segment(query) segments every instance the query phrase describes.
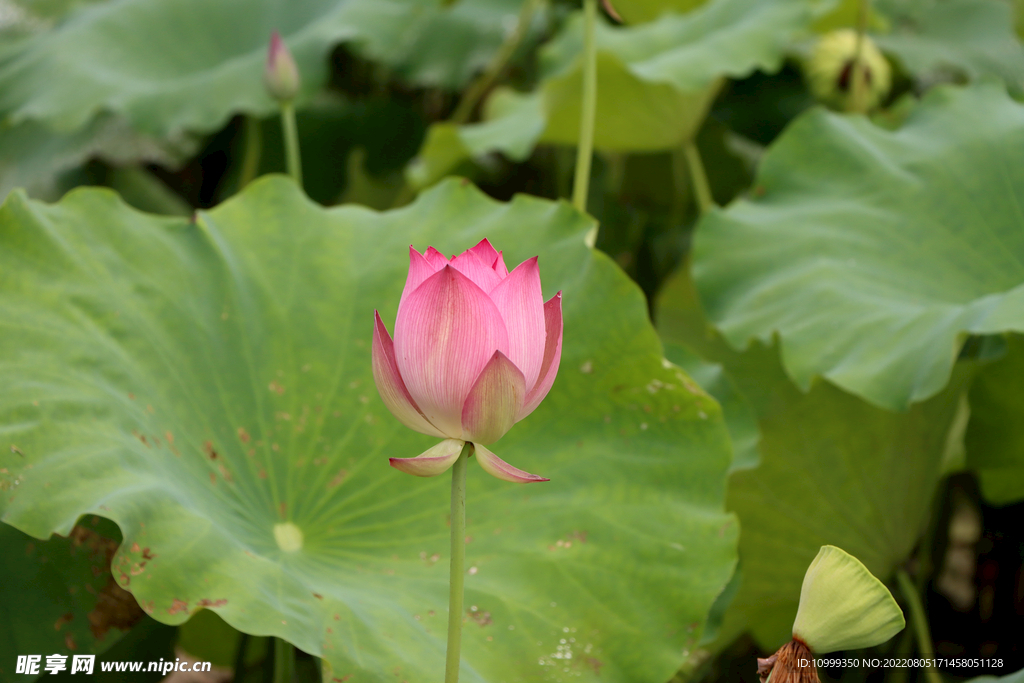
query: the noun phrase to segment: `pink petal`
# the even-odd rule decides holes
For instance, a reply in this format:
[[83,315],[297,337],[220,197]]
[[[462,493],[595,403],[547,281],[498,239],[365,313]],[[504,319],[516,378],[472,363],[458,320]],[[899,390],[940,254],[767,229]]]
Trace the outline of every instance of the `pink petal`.
[[525,398],[525,380],[522,372],[500,351],[496,351],[477,379],[463,406],[462,415],[463,438],[474,443],[490,444],[499,439],[514,425]]
[[514,467],[505,462],[482,445],[475,444],[475,452],[481,466],[486,472],[499,479],[515,483],[528,483],[549,481],[549,479],[534,475]]
[[562,333],[563,327],[561,305],[561,292],[558,292],[553,298],[544,304],[544,310],[546,337],[544,354],[540,372],[537,383],[528,390],[524,406],[517,417],[517,421],[521,420],[531,413],[538,406],[548,393],[556,377],[559,365],[562,345]]
[[488,239],[484,238],[475,246],[469,250],[478,256],[482,262],[489,264],[493,264],[498,254],[498,253],[491,244]]
[[449,263],[449,260],[441,253],[431,246],[427,250],[424,255],[425,258],[435,271],[439,270]]
[[524,262],[517,267],[489,293],[502,316],[509,336],[509,359],[523,372],[528,390],[537,383],[544,357],[546,335],[544,307],[537,256]]
[[478,249],[480,245],[464,252],[451,260],[451,265],[480,287],[485,292],[489,292],[502,280],[492,267],[493,259],[488,257],[485,261],[474,249]]
[[375,383],[382,400],[391,413],[406,426],[420,433],[441,437],[445,436],[424,417],[408,392],[396,364],[393,341],[376,310],[372,350],[372,367]]
[[404,472],[415,476],[426,477],[435,476],[443,473],[453,465],[460,455],[465,442],[455,439],[446,439],[414,458],[389,458],[390,465]]
[[396,323],[395,342],[396,363],[411,397],[427,419],[449,438],[460,438],[462,433],[462,407],[478,377],[496,350],[508,353],[508,334],[497,307],[481,289],[453,267],[447,266],[431,276],[409,295],[399,310]]
[[503,279],[508,275],[508,270],[503,259],[503,252],[499,252],[491,268]]
[[[419,253],[411,244],[409,250],[410,262],[409,269],[405,286],[401,297],[399,306],[401,306],[401,302],[425,280],[447,264],[447,260],[441,255],[442,262],[436,266],[436,257],[429,259]],[[440,255],[435,249],[432,253]],[[431,252],[432,248],[428,248],[428,254]]]

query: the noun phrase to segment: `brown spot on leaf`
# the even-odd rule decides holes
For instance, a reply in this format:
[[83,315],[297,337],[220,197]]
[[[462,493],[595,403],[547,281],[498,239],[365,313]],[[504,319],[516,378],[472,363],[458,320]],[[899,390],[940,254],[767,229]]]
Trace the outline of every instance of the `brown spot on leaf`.
[[248,432],[242,427],[238,427],[237,431],[239,439],[244,443],[249,443],[251,438]]
[[214,460],[218,457],[218,454],[214,448],[211,441],[208,440],[204,442],[203,448],[204,452],[209,459]]
[[69,623],[73,620],[74,616],[73,612],[68,612],[57,619],[54,625],[55,631],[60,631],[65,624]]
[[188,602],[178,599],[174,599],[171,607],[167,609],[168,614],[172,615],[176,614],[180,612],[187,612],[188,608]]
[[197,602],[197,607],[201,608],[220,607],[228,603],[227,599],[220,599],[213,601],[206,599],[202,599]]
[[77,650],[77,644],[72,634],[68,632],[65,636],[65,645],[67,649],[72,651]]
[[316,598],[320,600],[324,599],[323,598],[322,594],[316,593],[314,591],[313,596]]
[[334,478],[332,478],[327,487],[328,489],[333,488],[341,484],[347,476],[347,470],[341,469]]
[[269,383],[269,390],[282,396],[285,391],[285,387],[279,383],[275,379]]

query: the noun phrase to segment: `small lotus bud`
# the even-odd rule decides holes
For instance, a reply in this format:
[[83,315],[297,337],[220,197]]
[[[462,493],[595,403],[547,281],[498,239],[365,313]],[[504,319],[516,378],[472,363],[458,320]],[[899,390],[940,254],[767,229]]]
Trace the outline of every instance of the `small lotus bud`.
[[813,656],[844,650],[860,649],[884,643],[906,626],[904,616],[888,589],[857,559],[835,546],[823,546],[807,570],[802,586],[799,605],[793,627],[793,639],[768,659],[758,659],[758,673],[763,683],[771,676],[772,683],[818,683],[818,678]]
[[850,29],[842,29],[825,34],[815,46],[809,59],[805,63],[804,68],[810,90],[821,101],[843,111],[865,112],[875,108],[888,93],[891,86],[891,69],[888,62],[868,36],[864,35],[858,59],[858,33]]
[[295,98],[299,91],[300,85],[300,78],[297,66],[290,52],[277,31],[274,31],[271,37],[264,74],[264,83],[270,95],[275,99],[282,102],[286,102]]

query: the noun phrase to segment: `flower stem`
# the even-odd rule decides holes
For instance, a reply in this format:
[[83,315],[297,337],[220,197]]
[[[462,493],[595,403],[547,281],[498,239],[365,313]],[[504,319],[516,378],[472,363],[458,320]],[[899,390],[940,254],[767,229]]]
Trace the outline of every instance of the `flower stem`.
[[244,140],[243,154],[237,189],[240,191],[256,177],[259,170],[262,148],[262,142],[259,119],[249,114],[244,120],[243,132]]
[[287,167],[288,172],[300,187],[302,186],[302,174],[300,153],[294,107],[291,101],[281,102],[281,116]]
[[[902,593],[908,604],[918,644],[918,648],[921,658],[928,660],[934,659],[931,637],[924,608],[915,585],[905,570],[901,568],[897,570],[896,577]],[[928,683],[942,683],[941,677],[935,666],[929,666],[924,668]]]
[[520,10],[515,28],[508,35],[480,77],[473,82],[459,102],[449,121],[456,124],[462,124],[468,121],[473,111],[480,100],[487,92],[501,73],[508,61],[513,55],[525,36],[540,0],[524,0]]
[[704,166],[695,142],[691,140],[684,144],[683,152],[699,210],[701,215],[707,213],[714,205],[714,201]]
[[446,658],[445,683],[457,683],[459,678],[464,595],[465,533],[465,511],[466,473],[469,456],[473,453],[474,447],[471,442],[466,442],[458,459],[453,466],[451,500],[451,544],[450,591],[447,649]]
[[274,674],[273,683],[292,683],[294,679],[295,661],[295,654],[294,647],[286,641],[280,638],[274,638]]
[[584,0],[584,54],[582,100],[580,125],[573,193],[573,206],[585,213],[587,200],[592,159],[597,100],[596,24],[597,18],[597,0]]

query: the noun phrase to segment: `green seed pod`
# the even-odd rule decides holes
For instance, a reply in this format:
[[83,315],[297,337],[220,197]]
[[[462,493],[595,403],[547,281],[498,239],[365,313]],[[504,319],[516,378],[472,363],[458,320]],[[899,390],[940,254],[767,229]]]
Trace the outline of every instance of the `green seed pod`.
[[868,36],[864,35],[858,60],[858,33],[850,29],[842,29],[825,34],[815,46],[810,57],[803,65],[810,90],[821,101],[843,111],[867,112],[876,107],[889,92],[891,85],[891,69],[889,63]]
[[807,570],[802,587],[797,615],[793,627],[794,638],[803,642],[816,654],[869,647],[883,643],[905,627],[905,620],[901,610],[887,588],[857,559],[835,546],[823,546]]

